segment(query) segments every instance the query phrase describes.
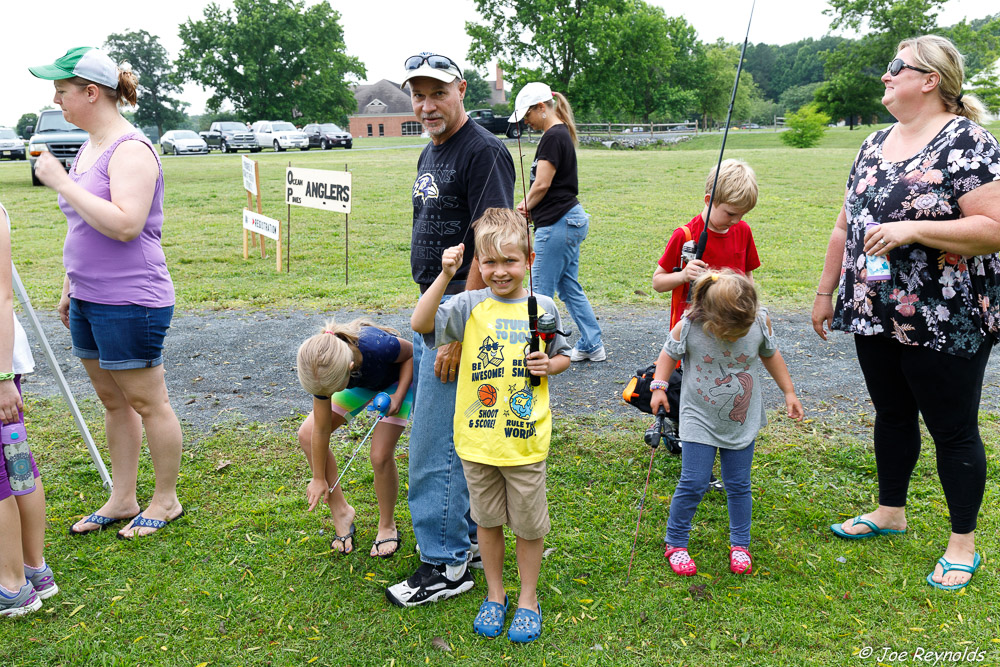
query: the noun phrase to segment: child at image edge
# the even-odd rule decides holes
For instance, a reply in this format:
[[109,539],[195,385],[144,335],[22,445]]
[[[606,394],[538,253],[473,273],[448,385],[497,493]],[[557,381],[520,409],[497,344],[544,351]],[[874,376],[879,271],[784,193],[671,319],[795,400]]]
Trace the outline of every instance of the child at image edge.
[[777,347],[766,310],[759,306],[754,284],[745,276],[731,270],[703,273],[693,286],[691,307],[682,319],[674,326],[657,359],[652,389],[651,407],[655,413],[661,405],[669,411],[665,390],[677,361],[682,359],[686,375],[681,389],[679,431],[682,444],[682,466],[680,478],[672,498],[667,528],[665,556],[675,574],[688,577],[697,573],[697,568],[687,549],[693,517],[706,490],[717,450],[726,491],[730,523],[730,570],[737,574],[751,574],[753,565],[749,551],[752,501],[750,475],[755,439],[766,420],[761,393],[759,367],[762,363],[783,393],[788,417],[799,420],[804,416],[785,363]]
[[401,545],[401,538],[394,519],[399,483],[395,457],[396,444],[406,425],[413,401],[411,381],[413,374],[412,343],[395,331],[360,318],[345,324],[328,321],[323,330],[305,341],[299,348],[297,356],[297,371],[301,386],[313,396],[313,409],[298,431],[298,439],[311,468],[312,478],[307,488],[307,500],[311,512],[321,500],[328,504],[335,529],[331,550],[344,555],[354,552],[355,510],[344,497],[343,483],[332,489],[338,478],[336,459],[330,450],[331,433],[358,414],[380,391],[390,395],[390,407],[372,432],[370,455],[379,510],[379,521],[376,537],[370,551],[371,557],[388,558],[394,556]]
[[0,616],[18,616],[39,610],[43,601],[58,593],[52,570],[46,563],[43,554],[46,521],[44,489],[33,455],[28,447],[25,433],[20,382],[22,375],[33,371],[34,363],[26,335],[13,313],[12,272],[9,217],[0,203],[0,419],[2,423],[2,454],[0,458]]
[[653,287],[658,292],[672,291],[670,317],[670,329],[679,321],[687,304],[690,284],[708,269],[730,268],[752,278],[752,271],[761,265],[749,225],[741,219],[757,204],[758,190],[754,171],[744,162],[732,158],[722,162],[708,226],[708,238],[702,258],[689,261],[682,266],[681,250],[687,240],[698,241],[704,229],[716,168],[712,168],[706,181],[703,212],[673,232],[653,274]]
[[[526,355],[528,337],[527,292],[521,283],[534,258],[524,219],[511,209],[490,208],[474,224],[477,260],[487,289],[461,292],[440,305],[444,290],[462,262],[464,243],[447,249],[442,256],[442,272],[421,297],[410,319],[413,330],[424,334],[429,348],[456,341],[463,342],[454,419],[455,450],[461,459],[469,489],[471,516],[478,526],[478,540],[489,591],[472,625],[480,636],[497,637],[503,632],[508,606],[502,579],[505,545],[502,525],[508,524],[517,539],[516,553],[521,585],[517,608],[507,635],[512,642],[530,642],[541,636],[541,610],[536,594],[545,534],[550,530],[545,485],[545,465],[551,430],[547,377],[564,371],[570,364],[569,345],[558,332],[545,349]],[[551,313],[559,330],[559,315],[551,298],[538,294],[538,314]],[[530,386],[531,375],[542,378],[538,387]]]

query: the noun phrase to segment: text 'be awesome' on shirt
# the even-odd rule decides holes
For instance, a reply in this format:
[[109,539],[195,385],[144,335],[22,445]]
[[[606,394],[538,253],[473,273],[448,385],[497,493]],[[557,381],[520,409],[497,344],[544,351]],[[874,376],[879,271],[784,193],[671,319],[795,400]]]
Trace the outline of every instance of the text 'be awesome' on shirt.
[[441,256],[444,250],[460,243],[465,243],[463,265],[456,274],[454,281],[465,281],[475,252],[474,241],[469,225],[489,207],[512,208],[515,177],[513,160],[507,148],[500,140],[473,121],[467,120],[462,127],[442,145],[428,144],[418,159],[417,176],[412,189],[413,221],[411,244],[411,268],[414,281],[420,285],[430,285],[441,271]]
[[[489,288],[462,292],[440,305],[435,318],[435,332],[425,335],[426,346],[435,347],[456,341],[463,343],[455,405],[454,438],[456,452],[463,460],[497,466],[524,465],[544,460],[547,455],[551,431],[551,413],[549,409],[548,378],[542,377],[539,386],[533,387],[525,365],[525,347],[529,340],[527,297],[511,300],[495,297]],[[539,316],[548,312],[555,316],[557,329],[561,328],[559,315],[552,298],[537,294]],[[569,345],[563,336],[556,334],[546,350],[550,357],[569,353]]]

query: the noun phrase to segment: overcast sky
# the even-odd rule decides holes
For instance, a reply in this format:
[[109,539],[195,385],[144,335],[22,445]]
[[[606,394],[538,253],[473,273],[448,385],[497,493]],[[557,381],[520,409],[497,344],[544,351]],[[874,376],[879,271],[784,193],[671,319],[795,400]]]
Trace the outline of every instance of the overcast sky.
[[[201,0],[169,0],[165,3],[130,0],[102,0],[98,4],[67,0],[9,1],[2,12],[3,37],[0,41],[0,75],[5,95],[0,96],[0,125],[13,126],[23,113],[35,112],[52,101],[52,83],[32,77],[26,67],[53,62],[69,48],[84,45],[101,46],[108,34],[143,29],[158,36],[172,58],[179,52],[178,26],[189,18],[200,19],[208,2]],[[331,0],[330,4],[341,14],[348,53],[361,59],[367,69],[369,81],[401,79],[401,65],[407,56],[426,50],[450,56],[464,66],[470,42],[465,30],[465,22],[478,20],[473,0],[453,0],[437,5],[396,0],[375,0],[371,2]],[[750,32],[750,41],[781,45],[809,37],[818,38],[829,32],[830,18],[821,13],[829,6],[825,0],[758,0]],[[743,41],[751,2],[742,0],[722,0],[694,2],[687,0],[646,0],[663,7],[668,15],[682,15],[695,27],[701,40],[709,42],[721,37],[731,42]],[[981,18],[1000,10],[996,0],[949,0],[939,18],[939,25],[950,25],[964,19]],[[201,113],[210,94],[194,85],[185,88],[181,99],[190,103],[189,113]],[[231,0],[217,0],[220,6],[231,6]]]

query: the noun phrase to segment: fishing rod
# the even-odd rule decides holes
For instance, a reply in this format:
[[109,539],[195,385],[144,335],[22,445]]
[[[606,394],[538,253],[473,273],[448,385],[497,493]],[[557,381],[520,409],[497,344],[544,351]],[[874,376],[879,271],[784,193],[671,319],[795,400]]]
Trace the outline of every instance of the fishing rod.
[[333,492],[337,487],[348,470],[359,452],[368,440],[375,428],[386,415],[391,404],[391,397],[385,392],[379,392],[374,398],[371,403],[367,408],[368,411],[376,411],[379,413],[368,432],[354,451],[351,457],[338,477],[334,485],[330,487],[329,492]]
[[[537,300],[534,294],[531,262],[529,261],[527,267],[529,282],[529,293],[527,302],[529,330],[529,353],[539,352],[540,344],[538,321],[538,313]],[[519,129],[515,133],[518,148],[523,197],[525,202],[525,216],[527,228],[529,255],[532,247],[531,238],[532,221],[530,212],[527,208],[527,191],[524,172],[523,159],[523,152],[520,139],[521,133]],[[528,373],[531,386],[536,387],[541,384],[541,377],[533,374]],[[517,119],[515,109],[515,123],[519,123],[523,119]],[[552,324],[553,329],[555,324],[553,319]]]
[[695,255],[695,259],[701,259],[704,253],[708,238],[709,221],[711,217],[722,161],[736,97],[751,25],[755,4],[755,0],[751,7],[750,17],[748,21],[746,34],[740,55],[738,66],[729,104],[722,142],[707,210],[707,214],[702,232],[697,243]]

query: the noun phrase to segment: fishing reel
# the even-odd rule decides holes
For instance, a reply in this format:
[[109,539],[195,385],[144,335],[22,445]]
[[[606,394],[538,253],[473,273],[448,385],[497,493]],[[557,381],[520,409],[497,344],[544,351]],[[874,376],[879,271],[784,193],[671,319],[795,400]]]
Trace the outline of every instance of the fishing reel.
[[646,444],[655,449],[662,443],[670,454],[677,456],[681,454],[681,446],[677,431],[676,423],[668,417],[665,409],[661,406],[651,427],[647,429],[644,435],[644,440]]
[[550,313],[544,313],[537,318],[537,330],[539,338],[547,344],[552,341],[557,334],[561,335],[565,338],[570,336],[572,332],[565,332],[561,331],[556,328],[556,319],[554,315]]

